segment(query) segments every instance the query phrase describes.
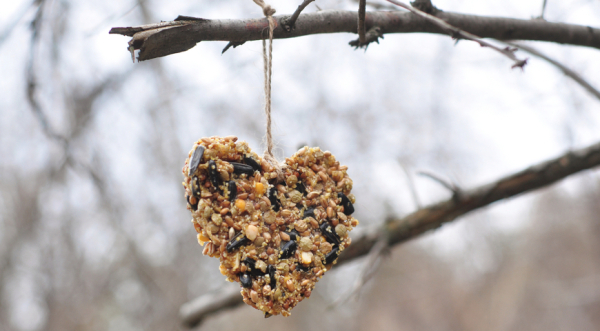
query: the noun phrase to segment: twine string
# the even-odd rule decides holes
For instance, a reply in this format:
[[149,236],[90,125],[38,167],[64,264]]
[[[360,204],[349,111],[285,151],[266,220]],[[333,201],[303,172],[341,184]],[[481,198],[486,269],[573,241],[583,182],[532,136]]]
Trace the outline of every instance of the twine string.
[[272,66],[273,34],[275,26],[275,20],[272,16],[275,14],[276,10],[262,0],[252,0],[262,8],[264,14],[268,20],[269,28],[269,47],[267,52],[266,40],[262,39],[263,49],[264,77],[265,105],[266,125],[266,149],[263,157],[274,167],[277,174],[277,179],[279,183],[284,180],[282,165],[277,161],[273,154],[273,149],[274,145],[272,135],[271,127],[272,123],[271,116],[271,84]]

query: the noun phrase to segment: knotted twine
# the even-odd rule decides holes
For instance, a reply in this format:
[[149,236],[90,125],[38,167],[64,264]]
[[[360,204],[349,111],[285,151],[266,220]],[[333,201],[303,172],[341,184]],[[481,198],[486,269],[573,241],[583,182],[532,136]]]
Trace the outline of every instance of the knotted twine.
[[284,181],[283,165],[278,162],[274,156],[272,151],[274,146],[272,137],[271,126],[271,83],[272,65],[273,33],[275,26],[275,20],[272,16],[275,14],[276,10],[262,0],[252,0],[262,8],[264,14],[268,21],[269,27],[269,49],[267,53],[266,40],[262,39],[263,51],[264,75],[265,107],[266,123],[266,150],[263,157],[274,167],[277,174],[277,181],[280,182]]

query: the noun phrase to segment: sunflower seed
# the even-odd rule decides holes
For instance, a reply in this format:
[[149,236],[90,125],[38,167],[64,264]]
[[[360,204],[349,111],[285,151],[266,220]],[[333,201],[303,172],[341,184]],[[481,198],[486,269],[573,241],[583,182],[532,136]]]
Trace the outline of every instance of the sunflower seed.
[[330,224],[326,221],[324,221],[320,226],[320,230],[323,235],[327,240],[329,242],[336,245],[340,243],[340,240],[336,233],[333,230]]
[[276,285],[275,273],[276,269],[274,265],[269,265],[267,268],[268,273],[270,278],[270,285],[271,289],[275,289]]
[[341,203],[344,208],[344,214],[349,215],[351,215],[355,210],[352,203],[350,201],[346,195],[340,192],[337,197],[341,199]]
[[208,162],[209,168],[209,174],[210,180],[213,186],[218,190],[219,190],[220,183],[220,179],[216,163],[213,159]]
[[328,253],[325,257],[325,265],[333,263],[338,257],[338,253],[339,249],[338,246],[334,246],[331,252]]
[[282,247],[279,256],[280,259],[285,259],[289,258],[293,256],[296,250],[297,246],[296,241],[292,240],[285,242]]
[[275,188],[271,187],[268,192],[269,198],[270,203],[271,201],[271,208],[276,212],[278,212],[280,210],[281,204],[279,200],[276,195],[277,190]]
[[233,166],[233,173],[238,174],[246,174],[249,176],[254,174],[254,170],[251,166],[244,164],[235,162],[231,162],[231,163]]
[[261,167],[253,158],[244,156],[243,162],[244,160],[244,162],[252,167],[254,171],[260,171],[261,169]]
[[241,284],[244,288],[248,288],[252,287],[252,279],[248,273],[243,273],[240,277],[240,282]]
[[234,180],[228,182],[229,200],[232,201],[236,198],[237,194],[237,186]]
[[229,241],[226,247],[227,251],[230,252],[250,242],[243,234],[242,232],[241,232]]
[[205,147],[200,145],[194,150],[191,159],[189,166],[189,169],[188,176],[192,176],[196,171],[200,163],[204,153]]
[[309,217],[311,217],[315,218],[315,214],[314,212],[315,208],[313,207],[308,207],[304,212],[302,219]]

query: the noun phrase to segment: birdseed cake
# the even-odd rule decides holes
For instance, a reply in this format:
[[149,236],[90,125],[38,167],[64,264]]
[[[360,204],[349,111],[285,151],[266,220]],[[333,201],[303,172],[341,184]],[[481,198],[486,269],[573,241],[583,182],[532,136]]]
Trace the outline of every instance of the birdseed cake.
[[250,149],[247,143],[231,136],[203,138],[195,143],[183,168],[185,195],[199,243],[204,246],[203,254],[220,259],[220,272],[230,281],[240,282],[244,302],[251,306],[264,312],[266,317],[279,314],[289,316],[293,307],[305,298],[309,298],[316,283],[336,262],[339,255],[352,242],[348,234],[359,222],[353,217],[355,197],[351,192],[353,183],[347,173],[347,167],[340,164],[330,152],[316,148],[303,147],[282,164],[283,181],[279,182],[276,169],[268,162]]

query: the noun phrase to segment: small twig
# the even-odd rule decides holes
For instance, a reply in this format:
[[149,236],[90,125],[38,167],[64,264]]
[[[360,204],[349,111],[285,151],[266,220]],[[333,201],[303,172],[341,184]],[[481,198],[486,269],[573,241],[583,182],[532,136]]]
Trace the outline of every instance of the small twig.
[[379,38],[384,39],[382,31],[380,27],[376,26],[374,26],[366,33],[365,42],[363,43],[360,42],[360,39],[356,39],[349,42],[349,46],[355,47],[355,50],[359,48],[364,48],[366,53],[366,51],[368,47],[372,42],[377,42],[375,43],[379,44]]
[[294,28],[296,20],[297,20],[300,14],[311,2],[316,1],[314,0],[304,0],[298,7],[296,10],[289,19],[284,20],[283,24],[284,28],[287,32],[289,32]]
[[588,82],[578,74],[555,60],[550,58],[542,53],[531,47],[516,43],[512,42],[506,42],[506,44],[516,47],[525,51],[544,60],[553,65],[563,72],[564,74],[572,79],[580,85],[595,97],[600,100],[600,91],[594,87]]
[[514,53],[517,49],[508,47],[504,48],[500,48],[483,40],[478,36],[462,30],[447,23],[443,20],[412,7],[404,3],[394,0],[385,0],[391,3],[408,10],[417,15],[427,19],[434,23],[447,32],[455,40],[464,39],[475,41],[482,47],[488,47],[496,51],[514,61],[512,68],[523,68],[527,63],[527,58],[523,60],[517,58]]
[[544,16],[546,8],[547,2],[547,0],[544,0],[543,3],[542,7],[541,14],[538,18],[542,20],[544,20]]
[[244,44],[246,42],[244,41],[239,42],[231,41],[225,46],[226,47],[222,50],[222,54],[223,54],[231,47],[235,48]]
[[359,0],[358,21],[358,25],[359,45],[364,45],[366,42],[366,30],[365,26],[366,8],[366,0]]
[[451,181],[443,178],[441,176],[429,171],[418,171],[417,174],[431,179],[440,184],[452,192],[454,197],[456,198],[460,196],[461,189],[458,185]]
[[418,196],[414,182],[411,175],[407,169],[404,165],[399,159],[398,163],[404,172],[406,176],[407,179],[410,192],[417,209],[421,209],[422,205]]

